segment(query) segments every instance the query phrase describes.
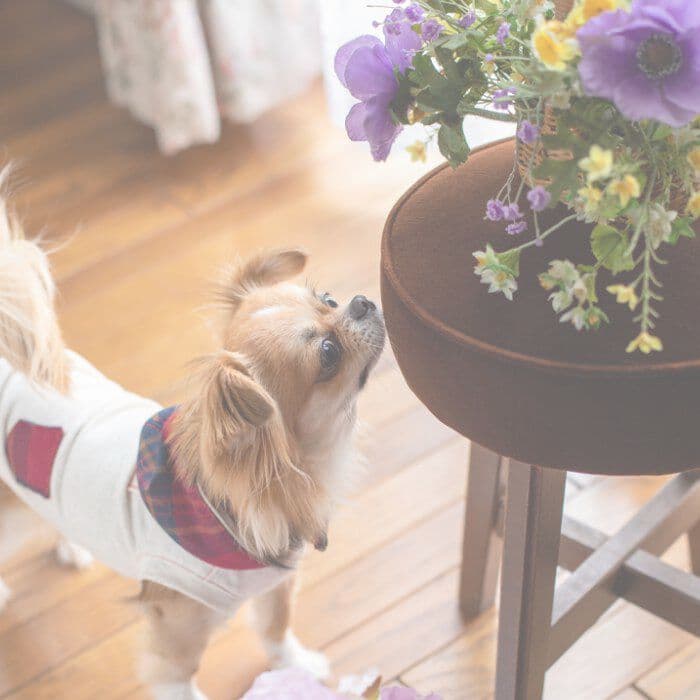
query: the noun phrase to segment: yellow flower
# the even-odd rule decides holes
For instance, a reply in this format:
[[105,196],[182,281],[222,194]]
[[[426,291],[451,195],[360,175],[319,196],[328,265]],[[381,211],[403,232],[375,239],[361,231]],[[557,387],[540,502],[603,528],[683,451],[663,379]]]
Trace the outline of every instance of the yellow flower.
[[639,300],[633,287],[625,285],[611,285],[606,288],[609,293],[616,295],[616,302],[622,304],[627,304],[632,312],[638,304]]
[[690,198],[688,202],[687,208],[687,212],[694,218],[700,218],[700,191],[693,193]]
[[688,163],[695,169],[696,176],[700,177],[700,146],[696,146],[688,153],[687,158]]
[[613,154],[611,150],[603,149],[597,145],[593,145],[590,149],[588,157],[584,158],[579,161],[580,168],[588,173],[587,178],[589,183],[609,176],[611,172],[613,163]]
[[626,174],[622,179],[616,179],[610,182],[607,189],[610,194],[618,196],[622,206],[626,207],[631,198],[639,197],[641,190],[639,182],[633,175]]
[[412,144],[406,147],[406,151],[410,154],[412,163],[417,161],[426,162],[427,158],[427,152],[425,142],[417,141]]
[[603,194],[602,190],[596,187],[590,185],[584,188],[580,188],[577,192],[580,197],[585,200],[587,204],[592,205],[599,203],[602,198]]
[[534,51],[542,63],[549,68],[555,70],[565,70],[567,62],[575,57],[577,50],[577,44],[573,36],[573,32],[563,23],[555,20],[551,20],[542,23],[535,31],[532,38]]
[[626,352],[631,353],[638,349],[644,354],[648,354],[652,351],[663,351],[663,346],[661,340],[657,337],[652,335],[647,332],[643,331],[634,339],[629,343],[626,349]]
[[596,16],[604,12],[628,7],[626,0],[584,0],[576,5],[569,13],[564,23],[574,31]]

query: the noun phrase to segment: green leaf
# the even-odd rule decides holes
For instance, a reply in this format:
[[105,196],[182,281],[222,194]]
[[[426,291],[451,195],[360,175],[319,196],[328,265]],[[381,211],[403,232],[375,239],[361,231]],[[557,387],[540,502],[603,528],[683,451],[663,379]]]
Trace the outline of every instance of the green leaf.
[[591,250],[599,263],[614,274],[626,270],[634,269],[634,262],[632,256],[627,253],[629,241],[626,233],[606,224],[597,224],[591,234]]
[[520,250],[516,249],[512,249],[498,254],[499,261],[504,267],[508,268],[515,279],[519,276]]
[[465,32],[461,32],[450,37],[440,45],[444,48],[452,51],[456,51],[461,49],[465,47],[469,42],[469,37]]
[[585,285],[587,293],[588,299],[594,305],[598,300],[596,289],[596,280],[597,276],[596,273],[588,273],[583,276],[583,281]]
[[470,149],[464,135],[463,129],[461,124],[456,126],[443,124],[438,131],[438,144],[440,151],[453,168],[466,161],[469,155]]
[[578,168],[576,160],[558,160],[546,159],[537,167],[533,171],[534,179],[547,179],[550,183],[547,188],[552,196],[552,206],[560,199],[563,192],[567,191],[573,194],[578,190],[580,184],[578,176]]
[[671,233],[668,242],[675,245],[680,237],[694,238],[696,234],[692,226],[689,218],[685,217],[678,217],[673,221]]

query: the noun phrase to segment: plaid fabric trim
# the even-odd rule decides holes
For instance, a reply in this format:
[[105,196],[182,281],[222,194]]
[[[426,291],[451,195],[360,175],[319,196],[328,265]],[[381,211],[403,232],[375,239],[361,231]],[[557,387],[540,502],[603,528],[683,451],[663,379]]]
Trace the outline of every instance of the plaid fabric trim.
[[142,429],[136,470],[140,493],[150,513],[170,537],[192,555],[216,567],[232,570],[244,570],[261,568],[265,566],[243,550],[204,501],[196,487],[189,487],[177,477],[165,442],[169,422],[177,407],[171,407],[162,410],[147,421]]
[[5,444],[6,456],[11,470],[19,483],[49,500],[51,492],[51,479],[55,458],[64,434],[63,430],[59,427],[44,426],[20,419],[14,426],[7,436]]

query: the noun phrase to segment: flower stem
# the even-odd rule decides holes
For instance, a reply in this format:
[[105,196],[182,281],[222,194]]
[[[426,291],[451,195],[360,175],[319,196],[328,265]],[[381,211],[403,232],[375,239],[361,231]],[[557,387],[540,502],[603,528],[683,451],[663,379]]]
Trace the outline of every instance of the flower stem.
[[504,122],[515,123],[518,121],[517,117],[514,115],[494,112],[489,110],[483,109],[476,107],[470,107],[467,114],[469,114],[486,118],[492,120]]
[[537,245],[539,241],[543,241],[547,237],[567,223],[577,218],[577,214],[571,214],[558,222],[542,233],[541,233],[539,237],[528,241],[517,247],[503,252],[520,251],[524,250],[527,248]]

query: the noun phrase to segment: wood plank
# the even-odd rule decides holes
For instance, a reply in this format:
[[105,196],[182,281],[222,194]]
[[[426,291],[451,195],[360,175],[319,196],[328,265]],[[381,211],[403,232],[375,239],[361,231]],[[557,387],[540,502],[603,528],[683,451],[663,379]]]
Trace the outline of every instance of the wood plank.
[[[653,616],[630,605],[625,605],[587,632],[582,639],[548,671],[545,682],[544,700],[590,700],[594,698],[607,698],[629,686],[647,669],[688,644],[692,637]],[[494,636],[497,623],[494,611],[488,611],[478,618],[462,637],[444,650],[401,676],[408,685],[426,693],[431,691],[443,694],[445,698],[468,698],[472,700],[493,700]]]
[[633,687],[628,687],[608,699],[611,700],[644,700],[648,700],[648,698]]
[[694,700],[700,697],[700,640],[695,640],[667,658],[652,670],[647,672],[634,684],[649,697],[655,700]]

